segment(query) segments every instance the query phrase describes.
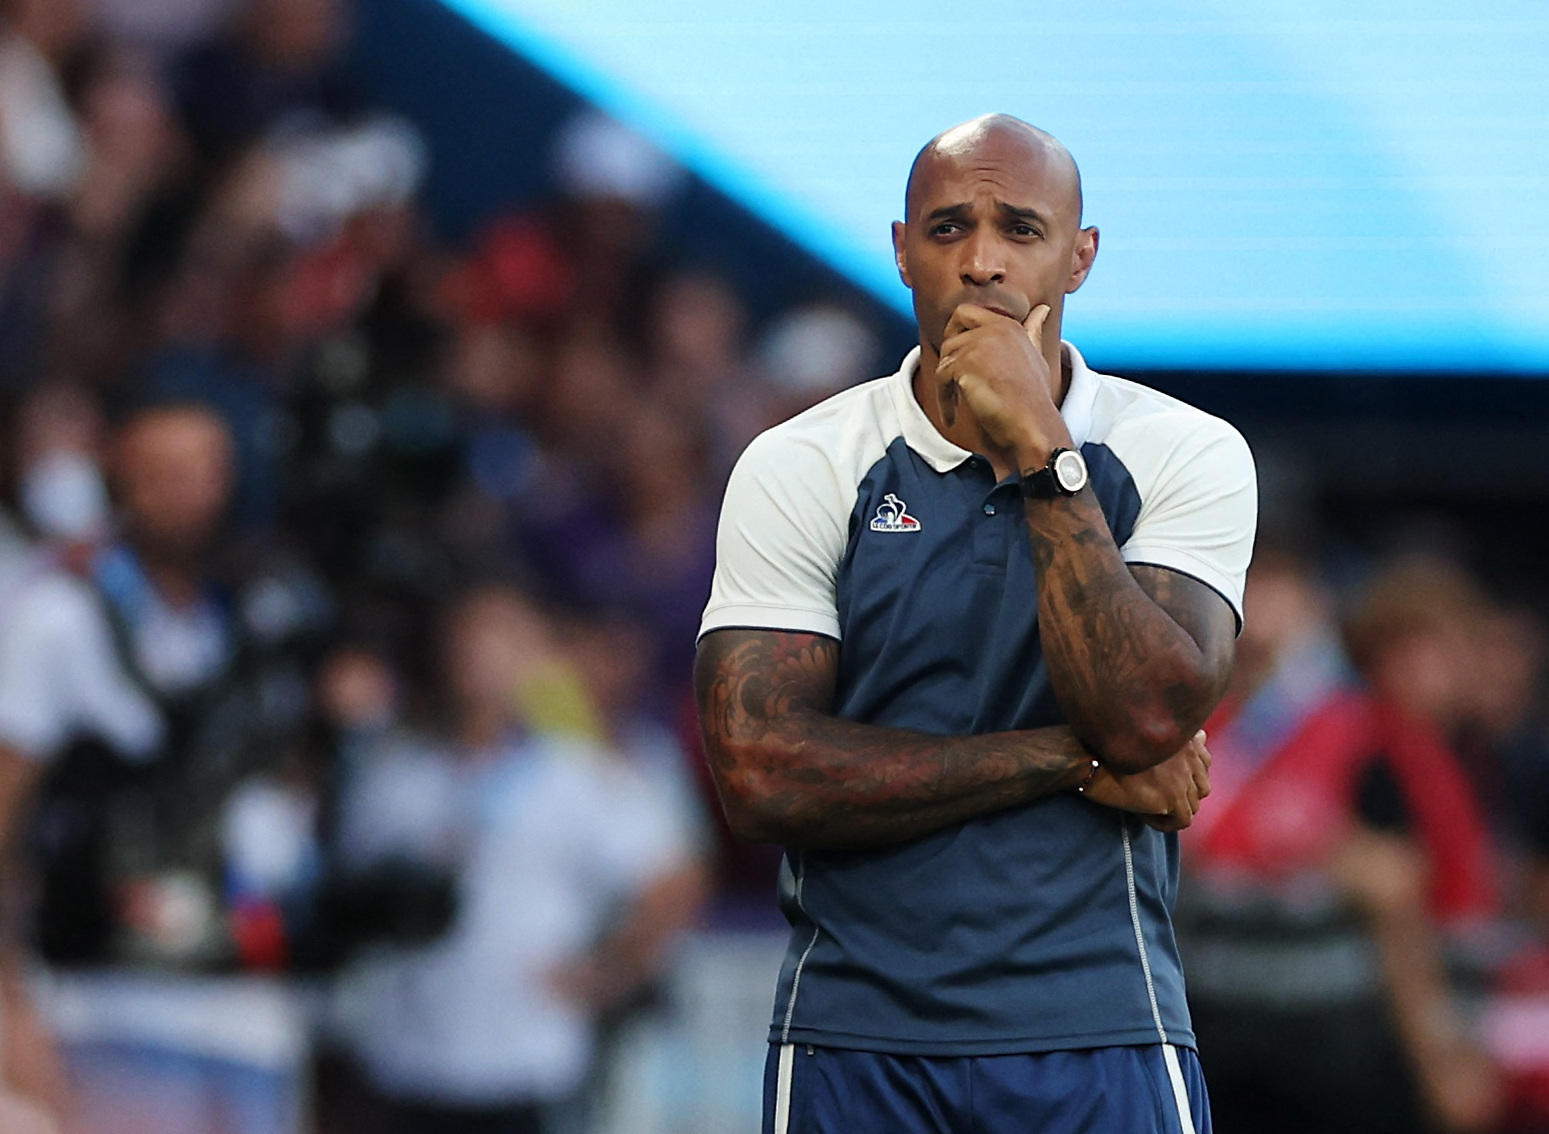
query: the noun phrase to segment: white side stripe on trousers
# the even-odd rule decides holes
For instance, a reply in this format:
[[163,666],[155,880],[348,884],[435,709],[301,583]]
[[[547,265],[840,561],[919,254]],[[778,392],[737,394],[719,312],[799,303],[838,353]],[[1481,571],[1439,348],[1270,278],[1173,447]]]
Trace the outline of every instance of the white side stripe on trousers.
[[[791,1091],[795,1046],[789,1042],[781,1045],[779,1050],[773,1121],[773,1134],[788,1134],[791,1097]],[[1192,1127],[1186,1134],[1193,1134]]]
[[[1161,1047],[1179,1117],[1181,1134],[1196,1134],[1186,1086],[1184,1082],[1175,1045],[1163,1043]],[[777,1134],[784,1134],[783,1128],[777,1128]]]

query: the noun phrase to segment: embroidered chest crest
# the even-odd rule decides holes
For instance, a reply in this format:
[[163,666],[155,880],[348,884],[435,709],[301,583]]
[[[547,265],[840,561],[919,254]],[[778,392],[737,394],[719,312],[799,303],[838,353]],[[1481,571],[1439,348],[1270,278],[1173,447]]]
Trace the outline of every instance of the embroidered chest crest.
[[905,502],[893,493],[887,493],[882,504],[878,505],[876,512],[869,525],[871,531],[894,533],[917,532],[921,529],[920,520],[908,514]]

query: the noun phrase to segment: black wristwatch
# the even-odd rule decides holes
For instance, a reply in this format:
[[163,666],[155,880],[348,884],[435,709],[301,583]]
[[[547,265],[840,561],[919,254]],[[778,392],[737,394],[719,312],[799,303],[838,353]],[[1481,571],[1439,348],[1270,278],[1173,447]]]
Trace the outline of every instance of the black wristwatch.
[[1023,496],[1032,499],[1048,499],[1058,496],[1070,496],[1076,494],[1087,485],[1089,478],[1087,466],[1080,452],[1065,448],[1057,448],[1052,453],[1046,466],[1035,471],[1022,473],[1020,480],[1020,489]]

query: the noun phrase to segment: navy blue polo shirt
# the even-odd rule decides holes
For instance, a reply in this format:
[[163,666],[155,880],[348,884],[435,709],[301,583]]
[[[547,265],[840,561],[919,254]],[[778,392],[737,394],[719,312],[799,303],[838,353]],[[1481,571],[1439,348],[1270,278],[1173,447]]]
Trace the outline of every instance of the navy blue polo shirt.
[[[781,905],[793,929],[777,992],[772,1039],[897,1053],[979,1055],[1159,1042],[1193,1044],[1170,913],[1178,878],[1178,840],[1072,793],[1062,793],[896,845],[850,852],[789,849],[780,876]],[[814,632],[840,641],[836,714],[849,720],[943,735],[977,734],[1065,723],[1050,687],[1039,639],[1035,567],[1015,479],[997,483],[989,463],[942,438],[913,397],[916,350],[895,374],[848,390],[755,438],[732,472],[721,514],[716,575],[700,632],[746,627]],[[1093,488],[1124,559],[1185,572],[1218,591],[1239,615],[1256,514],[1254,468],[1247,446],[1231,425],[1156,391],[1094,371],[1065,343],[1072,378],[1060,413],[1090,467]]]

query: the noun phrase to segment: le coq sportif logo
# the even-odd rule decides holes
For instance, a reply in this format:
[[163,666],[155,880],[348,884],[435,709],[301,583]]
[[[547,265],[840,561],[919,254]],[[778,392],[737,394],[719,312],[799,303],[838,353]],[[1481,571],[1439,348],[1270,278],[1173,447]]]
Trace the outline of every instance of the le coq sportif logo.
[[906,504],[895,494],[887,493],[869,524],[871,531],[894,533],[919,531],[921,527],[919,520],[908,514]]

